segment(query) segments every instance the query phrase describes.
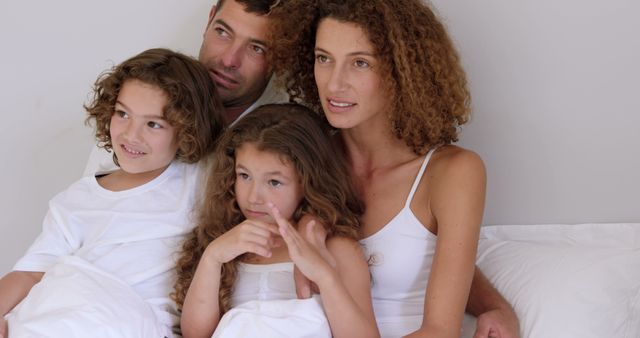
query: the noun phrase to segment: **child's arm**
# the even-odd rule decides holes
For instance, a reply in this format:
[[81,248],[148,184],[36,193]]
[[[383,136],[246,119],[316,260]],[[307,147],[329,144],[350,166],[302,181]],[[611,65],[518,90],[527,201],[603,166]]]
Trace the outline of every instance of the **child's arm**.
[[13,271],[4,276],[0,281],[0,318],[2,318],[27,296],[32,287],[40,281],[44,273],[40,272]]
[[[278,223],[280,231],[287,245],[291,259],[309,279],[316,283],[319,289],[324,309],[331,327],[333,337],[379,337],[371,302],[369,270],[362,251],[357,242],[344,238],[333,238],[327,241],[327,251],[315,249],[325,246],[320,243],[309,244],[280,214],[276,207],[272,207],[272,214]],[[313,225],[309,225],[307,231],[312,231]],[[311,234],[308,238],[314,238]]]
[[183,338],[200,337],[211,337],[220,320],[219,293],[222,265],[234,259],[239,255],[249,252],[268,257],[271,249],[275,244],[275,235],[279,233],[275,226],[254,220],[245,220],[210,243],[201,257],[197,268],[186,295],[182,310],[181,323]]

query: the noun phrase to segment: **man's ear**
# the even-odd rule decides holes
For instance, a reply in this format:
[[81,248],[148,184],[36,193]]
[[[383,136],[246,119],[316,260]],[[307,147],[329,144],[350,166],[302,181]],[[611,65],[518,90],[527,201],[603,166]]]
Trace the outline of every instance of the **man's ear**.
[[217,6],[215,5],[213,5],[209,13],[208,21],[207,24],[205,28],[205,32],[211,24],[215,15],[217,11]]

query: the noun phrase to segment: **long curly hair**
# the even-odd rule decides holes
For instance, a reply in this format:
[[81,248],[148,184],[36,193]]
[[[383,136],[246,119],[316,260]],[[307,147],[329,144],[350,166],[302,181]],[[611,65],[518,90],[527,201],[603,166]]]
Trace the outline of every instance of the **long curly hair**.
[[[109,151],[113,148],[110,132],[110,122],[115,110],[115,106],[120,90],[126,81],[135,79],[158,88],[164,92],[167,97],[167,103],[164,108],[163,118],[175,128],[178,147],[176,159],[189,163],[195,163],[215,148],[215,142],[224,127],[223,113],[224,109],[214,84],[207,71],[197,60],[183,54],[162,48],[147,50],[102,73],[93,86],[93,100],[83,108],[89,113],[85,121],[88,125],[95,121],[95,135],[99,146]],[[114,151],[113,158],[117,166],[118,162]]]
[[297,0],[284,2],[273,8],[270,16],[273,22],[270,38],[272,42],[270,60],[276,74],[286,88],[292,101],[302,103],[317,111],[322,112],[314,76],[314,51],[317,27],[324,18],[331,18],[343,22],[355,24],[362,28],[374,47],[376,56],[381,65],[379,72],[384,88],[381,94],[389,97],[391,109],[389,113],[390,127],[397,138],[402,140],[417,154],[424,154],[434,146],[458,141],[458,127],[468,121],[470,113],[470,98],[466,77],[457,52],[443,25],[429,7],[421,0]]
[[[259,107],[227,130],[221,138],[214,154],[212,167],[208,176],[204,198],[197,213],[197,226],[185,241],[177,265],[178,277],[173,298],[181,308],[201,256],[209,243],[234,227],[245,219],[239,208],[234,192],[235,176],[235,151],[244,144],[252,142],[260,151],[267,151],[281,156],[292,164],[299,177],[303,191],[303,198],[293,217],[296,222],[305,214],[313,215],[321,220],[329,236],[341,236],[357,240],[359,232],[359,218],[365,210],[352,184],[344,155],[336,150],[331,142],[328,125],[318,115],[307,108],[296,104],[272,104]],[[219,298],[221,314],[229,310],[232,289],[236,276],[236,263],[244,257],[240,257],[223,265]]]

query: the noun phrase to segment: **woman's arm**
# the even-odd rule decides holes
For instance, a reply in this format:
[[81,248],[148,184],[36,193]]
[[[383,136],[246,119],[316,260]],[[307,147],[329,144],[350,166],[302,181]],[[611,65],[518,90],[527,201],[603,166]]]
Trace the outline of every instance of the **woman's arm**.
[[429,202],[431,213],[437,224],[437,242],[425,298],[423,321],[421,329],[407,337],[459,337],[465,308],[475,269],[475,262],[479,232],[484,207],[486,179],[485,169],[482,161],[475,153],[457,148],[451,152],[442,154],[438,164],[433,166],[431,173]]
[[[377,328],[372,308],[370,290],[370,276],[367,263],[360,247],[354,240],[343,238],[333,238],[327,241],[326,247],[321,243],[309,243],[284,219],[280,215],[278,209],[272,208],[272,213],[279,225],[280,232],[288,247],[290,258],[308,278],[318,286],[327,318],[330,324],[333,337],[380,337]],[[313,224],[303,227],[313,233]],[[309,233],[306,238],[320,238]]]
[[210,243],[201,257],[197,268],[186,295],[182,310],[181,321],[182,336],[186,338],[197,337],[211,337],[220,320],[219,294],[222,265],[234,259],[239,255],[249,252],[264,256],[269,256],[271,248],[274,244],[275,235],[278,231],[276,226],[253,220],[246,220]]

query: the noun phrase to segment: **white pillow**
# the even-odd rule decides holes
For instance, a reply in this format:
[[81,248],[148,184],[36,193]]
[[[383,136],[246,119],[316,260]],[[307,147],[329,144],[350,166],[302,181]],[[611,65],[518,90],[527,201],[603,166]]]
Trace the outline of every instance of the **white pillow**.
[[513,306],[520,320],[522,337],[538,338],[605,337],[640,338],[640,224],[584,224],[573,225],[486,226],[482,228],[478,252],[477,264],[488,278]]

